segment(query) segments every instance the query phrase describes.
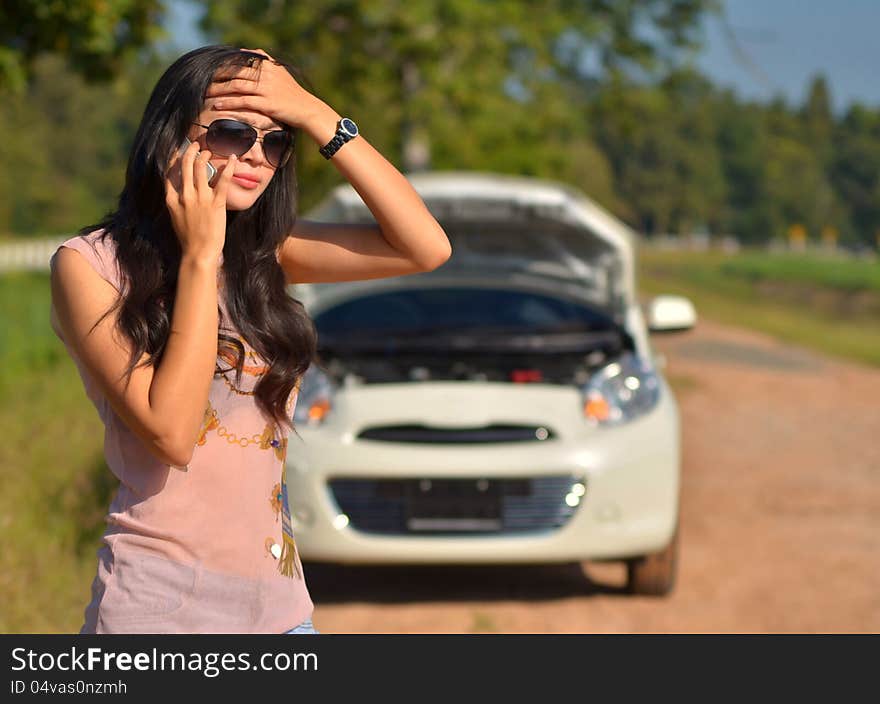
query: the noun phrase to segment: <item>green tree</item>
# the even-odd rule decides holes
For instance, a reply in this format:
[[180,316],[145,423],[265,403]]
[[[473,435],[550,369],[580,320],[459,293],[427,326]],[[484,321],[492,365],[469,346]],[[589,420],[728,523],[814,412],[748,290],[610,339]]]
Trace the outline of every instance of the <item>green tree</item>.
[[880,112],[855,103],[847,112],[835,130],[834,150],[830,172],[832,183],[838,196],[847,209],[848,218],[844,228],[844,240],[857,241],[869,246],[876,246],[876,234],[880,228]]
[[726,188],[725,210],[721,228],[749,244],[756,244],[765,241],[775,233],[784,232],[785,225],[769,194],[766,157],[767,137],[764,127],[763,108],[757,105],[740,103],[730,91],[726,91],[716,100],[715,113],[718,147]]
[[0,172],[0,232],[21,235],[40,235],[68,233],[96,220],[115,205],[123,184],[130,145],[142,115],[149,91],[166,63],[164,59],[155,57],[131,65],[126,73],[107,83],[90,85],[58,55],[44,55],[35,60],[32,79],[24,94],[7,96],[0,104],[0,119],[14,138],[0,140],[0,162],[5,166]]
[[834,194],[820,155],[811,145],[809,136],[798,113],[792,111],[780,97],[765,108],[765,129],[767,133],[765,147],[767,196],[777,210],[778,218],[786,227],[793,223],[800,223],[806,226],[810,237],[817,239],[821,228],[831,223],[834,213]]
[[826,78],[822,75],[816,75],[811,82],[807,99],[801,111],[801,116],[806,134],[806,138],[824,167],[828,165],[831,155],[834,120],[832,112],[830,92]]
[[[803,223],[815,239],[825,225],[838,228],[842,243],[860,241],[873,247],[880,224],[880,111],[856,104],[839,120],[831,110],[830,87],[822,75],[812,80],[805,104],[791,107],[780,98],[768,104],[749,103],[715,87],[681,60],[697,37],[695,20],[710,2],[663,0],[552,0],[541,5],[506,0],[475,2],[460,0],[321,0],[310,6],[266,0],[217,1],[206,4],[211,40],[277,51],[303,68],[306,86],[339,110],[355,117],[372,143],[407,170],[423,168],[481,170],[532,175],[574,184],[644,232],[728,231],[755,245],[785,232],[791,223]],[[34,50],[26,12],[38,17],[45,35],[65,12],[100,10],[100,1],[62,3],[13,0],[0,7],[4,57],[29,55],[29,80],[0,100],[0,117],[10,136],[0,145],[0,234],[58,234],[72,232],[113,208],[122,187],[129,148],[151,88],[174,57],[155,56],[154,50],[136,52],[124,71],[101,82],[79,49],[60,46]],[[299,140],[297,162],[302,186],[301,205],[305,210],[341,179],[308,140]],[[107,2],[112,17],[136,6],[160,7],[160,1]],[[92,27],[107,43],[113,21],[103,29]]]
[[725,181],[716,139],[716,125],[712,109],[713,89],[706,80],[691,70],[684,69],[670,74],[658,85],[634,85],[617,75],[598,92],[589,112],[599,143],[611,162],[619,195],[629,208],[618,213],[645,233],[661,233],[680,230],[688,232],[705,228],[717,229],[724,219]]
[[647,233],[668,232],[672,226],[674,206],[671,197],[675,180],[675,142],[667,98],[662,92],[649,86],[635,87],[615,76],[597,96],[590,111],[590,118],[596,132],[598,143],[608,156],[613,169],[616,187],[621,199],[627,206],[617,213],[638,229]]
[[661,84],[661,89],[667,97],[676,143],[676,166],[677,188],[673,189],[674,221],[682,233],[706,229],[716,231],[721,229],[726,195],[726,185],[717,140],[717,124],[714,109],[715,89],[707,79],[690,68],[672,72]]
[[105,80],[119,72],[131,50],[143,47],[163,35],[160,25],[163,13],[163,2],[159,0],[4,0],[0,5],[0,90],[21,92],[32,74],[34,63],[39,56],[49,53],[69,57],[75,69],[89,80]]
[[[592,144],[581,106],[572,102],[571,83],[592,78],[583,69],[585,57],[597,55],[600,72],[631,67],[649,70],[670,60],[674,50],[695,44],[700,15],[713,4],[712,0],[578,0],[548,0],[542,4],[495,0],[317,0],[311,3],[284,3],[267,0],[211,0],[202,27],[218,40],[235,45],[264,48],[292,58],[310,80],[318,95],[341,112],[356,115],[364,134],[384,153],[410,171],[425,168],[477,168],[570,178],[584,172],[575,159],[588,153],[593,163],[605,163]],[[308,148],[301,159],[305,203],[339,179]]]

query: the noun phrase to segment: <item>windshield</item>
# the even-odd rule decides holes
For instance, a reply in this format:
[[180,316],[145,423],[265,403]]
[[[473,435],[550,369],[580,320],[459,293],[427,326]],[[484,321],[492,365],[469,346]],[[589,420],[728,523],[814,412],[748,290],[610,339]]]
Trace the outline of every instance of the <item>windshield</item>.
[[615,327],[613,321],[605,314],[565,300],[530,292],[471,287],[439,288],[433,288],[390,291],[361,297],[342,303],[315,316],[314,321],[319,333],[333,336],[382,333],[408,335],[444,331],[474,332],[499,331],[519,332],[588,331],[606,330]]

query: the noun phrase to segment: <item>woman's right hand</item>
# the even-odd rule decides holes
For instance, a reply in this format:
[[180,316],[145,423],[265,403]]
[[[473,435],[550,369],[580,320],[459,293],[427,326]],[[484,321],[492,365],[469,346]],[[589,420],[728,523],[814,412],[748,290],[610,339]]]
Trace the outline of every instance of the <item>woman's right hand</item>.
[[175,232],[180,242],[183,255],[218,260],[225,242],[226,218],[226,197],[237,160],[235,155],[230,156],[215,178],[216,184],[213,188],[209,185],[205,165],[212,155],[209,150],[199,151],[199,144],[193,141],[182,155],[176,152],[169,165],[165,182],[166,202]]

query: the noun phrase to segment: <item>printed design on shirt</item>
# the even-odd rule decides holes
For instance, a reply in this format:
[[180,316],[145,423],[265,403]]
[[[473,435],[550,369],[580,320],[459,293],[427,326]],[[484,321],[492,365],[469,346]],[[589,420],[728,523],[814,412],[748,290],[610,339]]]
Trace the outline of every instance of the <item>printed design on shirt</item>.
[[285,576],[302,578],[296,544],[293,535],[289,501],[286,478],[287,464],[283,463],[281,483],[282,505],[282,549],[279,561],[278,570]]
[[[238,387],[234,384],[232,380],[228,378],[227,373],[216,375],[220,377],[229,389],[229,390],[238,395],[245,396],[255,396],[255,390],[245,390]],[[296,381],[293,390],[289,396],[286,405],[287,416],[290,416],[293,411],[293,405],[300,388],[302,381],[301,375]]]
[[202,425],[198,437],[197,444],[201,446],[205,444],[207,440],[207,433],[219,427],[219,418],[217,412],[209,402],[205,412]]
[[225,438],[228,443],[237,445],[244,448],[255,444],[262,450],[273,450],[277,458],[282,462],[286,459],[287,437],[277,438],[273,424],[266,424],[262,433],[254,434],[249,437],[243,436],[239,437],[235,432],[230,432],[221,422],[221,418],[209,401],[198,436],[197,445],[204,445],[207,441],[208,432],[215,431],[218,437]]
[[[266,373],[269,367],[264,361],[259,358],[255,351],[242,336],[234,333],[229,333],[229,336],[235,339],[243,346],[245,353],[245,358],[242,370],[244,373],[253,376],[260,376]],[[236,364],[238,354],[236,350],[230,347],[228,343],[219,348],[218,353],[218,357],[228,364],[228,366],[234,368]]]
[[[242,337],[238,335],[232,335],[242,343],[245,348],[245,363],[242,368],[243,374],[258,379],[269,371],[269,366],[260,362],[260,359]],[[230,376],[234,376],[234,369],[230,369],[214,375],[221,378],[231,392],[243,396],[255,396],[256,381],[250,390],[236,386]],[[286,412],[289,418],[293,411],[294,403],[302,382],[302,374],[296,380],[292,391],[288,398],[286,405]],[[218,350],[218,358],[222,359],[229,367],[234,367],[236,356],[233,350],[226,347]]]
[[272,489],[269,501],[272,509],[275,514],[275,520],[278,521],[282,507],[283,497],[281,485],[280,483],[276,483]]
[[266,557],[272,557],[275,559],[277,559],[280,553],[281,549],[272,537],[267,537],[264,542],[265,554]]
[[[220,376],[229,389],[239,395],[253,396],[255,391],[238,387],[229,377],[234,375],[238,352],[226,342],[218,350],[218,359],[225,363],[228,368],[222,372],[217,373],[216,376]],[[243,347],[245,356],[242,368],[242,374],[257,379],[269,371],[269,365],[259,358],[254,350],[241,335],[226,331],[229,335],[238,341]]]
[[267,537],[264,542],[265,556],[278,560],[278,568],[282,575],[292,578],[296,577],[302,579],[302,574],[296,544],[293,536],[286,485],[286,465],[282,472],[282,481],[273,486],[270,502],[272,509],[276,514],[276,521],[280,511],[282,518],[282,545],[277,544],[273,537]]
[[235,384],[228,378],[226,374],[220,374],[220,376],[228,388],[233,392],[238,395],[247,396],[254,396],[254,391],[243,390],[235,386]]
[[261,437],[260,444],[260,448],[265,450],[271,447],[274,451],[277,458],[283,462],[286,458],[287,438],[277,439],[275,435],[273,427],[269,424],[267,424]]

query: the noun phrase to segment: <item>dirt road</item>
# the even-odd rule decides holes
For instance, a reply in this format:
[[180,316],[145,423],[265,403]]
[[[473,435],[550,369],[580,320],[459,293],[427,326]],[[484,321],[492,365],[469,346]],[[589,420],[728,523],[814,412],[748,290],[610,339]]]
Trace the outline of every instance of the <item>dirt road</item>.
[[665,373],[676,391],[682,413],[683,439],[682,548],[678,586],[673,595],[659,600],[623,594],[624,568],[616,563],[539,567],[355,567],[306,564],[306,576],[316,607],[313,622],[324,633],[480,633],[747,632],[880,632],[880,370],[834,360],[750,331],[701,320],[691,332],[652,337],[655,350],[667,358]]

